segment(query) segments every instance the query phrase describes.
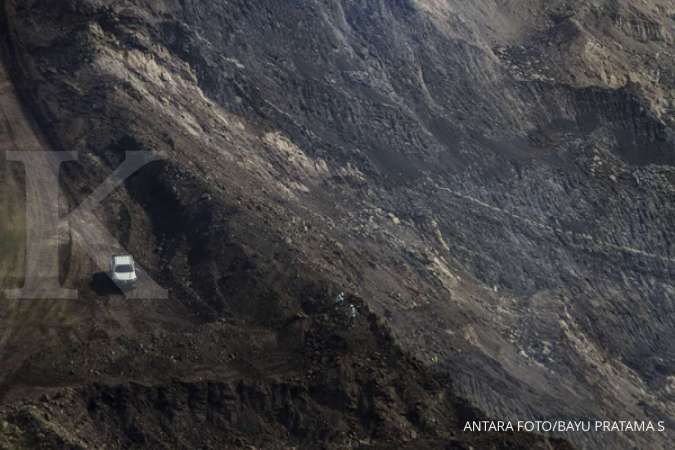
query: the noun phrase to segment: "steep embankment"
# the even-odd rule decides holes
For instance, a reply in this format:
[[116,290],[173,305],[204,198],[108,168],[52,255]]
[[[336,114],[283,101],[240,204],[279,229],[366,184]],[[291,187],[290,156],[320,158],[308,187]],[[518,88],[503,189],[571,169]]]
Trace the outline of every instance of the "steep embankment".
[[[226,314],[268,318],[255,298],[276,298],[271,316],[281,315],[289,296],[309,297],[295,280],[310,273],[339,290],[356,293],[387,318],[401,343],[426,361],[454,374],[457,388],[494,417],[546,417],[661,418],[673,423],[674,241],[672,96],[673,84],[673,11],[668,2],[584,1],[455,2],[417,1],[208,2],[67,0],[55,6],[38,0],[8,4],[15,53],[22,64],[28,96],[46,132],[60,148],[80,151],[83,170],[69,171],[66,183],[74,199],[80,198],[120,161],[124,150],[146,149],[169,157],[128,182],[103,213],[111,230],[171,291],[178,304],[211,317]],[[671,435],[586,435],[574,437],[587,446],[667,448]]]
[[[111,122],[108,129],[124,135],[116,147],[106,147],[108,159],[82,152],[83,169],[74,164],[64,165],[65,191],[49,182],[50,174],[3,163],[3,200],[14,202],[0,222],[4,228],[18,231],[5,234],[0,319],[0,448],[239,448],[253,446],[268,448],[310,448],[381,447],[434,448],[444,444],[456,447],[567,449],[568,444],[531,435],[472,435],[460,433],[464,422],[480,413],[452,393],[449,379],[432,376],[428,370],[400,350],[384,326],[359,299],[349,295],[336,304],[338,288],[311,270],[256,212],[262,205],[250,198],[227,198],[201,177],[186,170],[181,159],[150,164],[132,177],[97,211],[86,209],[70,218],[68,232],[53,233],[46,216],[50,206],[39,202],[65,200],[79,205],[119,161],[121,151],[139,147],[126,122]],[[57,117],[48,114],[46,98],[35,94],[34,66],[24,56],[13,3],[7,3],[2,27],[7,65],[0,64],[2,128],[0,132],[0,151],[58,154],[49,141],[57,145],[64,143]],[[37,264],[28,270],[39,278],[52,274],[48,262],[61,244],[61,277],[67,288],[80,290],[78,299],[10,300],[3,289],[17,287],[8,270],[18,270],[23,243],[36,244],[30,236],[46,240]],[[153,301],[145,274],[137,290],[126,296],[101,282],[106,257],[120,250],[106,234],[113,229],[119,242],[130,247],[152,277],[168,289],[168,297]],[[23,183],[51,194],[21,208]],[[161,133],[164,116],[159,114],[147,134]],[[22,216],[27,219],[29,238],[20,237]],[[121,105],[110,98],[98,105],[115,108]],[[81,130],[73,135],[97,137],[95,131]],[[98,128],[111,118],[91,117]],[[255,251],[243,245],[256,241]],[[15,84],[4,67],[11,67]]]
[[[375,448],[380,447],[435,448],[443,444],[459,447],[569,449],[564,442],[520,434],[474,436],[461,433],[463,421],[477,418],[479,413],[451,392],[448,380],[440,379],[399,350],[380,321],[356,298],[346,297],[343,304],[335,304],[336,293],[324,282],[305,272],[301,279],[266,284],[255,290],[252,285],[277,274],[265,264],[231,248],[231,284],[238,283],[248,298],[247,310],[214,313],[225,308],[206,295],[202,299],[212,304],[191,303],[183,285],[165,279],[170,295],[159,303],[150,301],[147,278],[126,300],[115,290],[88,284],[106,256],[120,249],[107,247],[108,239],[95,214],[88,210],[71,218],[69,238],[60,243],[72,251],[62,268],[65,285],[80,290],[80,299],[32,298],[36,294],[50,296],[50,292],[27,292],[28,299],[7,299],[4,289],[19,287],[9,272],[20,268],[23,241],[44,237],[48,245],[37,248],[46,253],[35,261],[45,263],[58,249],[46,216],[48,196],[20,208],[23,182],[38,190],[53,189],[52,196],[67,198],[57,185],[49,184],[49,173],[29,171],[41,168],[26,163],[28,174],[4,162],[2,198],[10,206],[1,223],[8,231],[3,237],[4,256],[0,300],[0,448],[9,450],[43,448],[91,449],[96,448],[240,448],[254,446],[265,448]],[[0,111],[4,120],[0,136],[0,151],[56,155],[22,107],[4,64],[0,61]],[[176,205],[174,210],[164,212],[176,221],[181,216],[195,226],[213,226],[206,215],[219,208],[215,204],[192,217],[189,205]],[[29,271],[39,278],[50,275],[50,266],[29,266]],[[22,237],[21,216],[29,221],[28,238]],[[82,248],[94,245],[99,253],[87,254]],[[150,174],[142,173],[135,178],[137,183]],[[360,312],[353,319],[350,304]],[[71,168],[70,176],[78,177],[78,170]],[[14,74],[20,84],[22,71]]]

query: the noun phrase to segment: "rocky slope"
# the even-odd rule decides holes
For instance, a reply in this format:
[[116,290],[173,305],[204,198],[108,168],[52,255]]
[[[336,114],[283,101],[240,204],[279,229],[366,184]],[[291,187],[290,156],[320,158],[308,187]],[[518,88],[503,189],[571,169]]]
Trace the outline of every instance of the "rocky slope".
[[[675,7],[668,1],[629,2],[624,0],[467,2],[431,0],[365,1],[178,1],[28,0],[5,2],[6,29],[17,78],[41,129],[56,148],[79,151],[81,164],[67,171],[66,184],[76,204],[121,161],[125,150],[149,150],[167,157],[128,182],[100,212],[111,230],[170,291],[177,317],[184,309],[206,321],[229,315],[269,325],[297,313],[294,301],[308,309],[305,279],[315,279],[364,299],[376,313],[386,318],[402,347],[441,372],[451,372],[456,389],[492,417],[546,417],[653,418],[675,425],[674,221],[673,40]],[[583,448],[667,448],[671,431],[661,434],[590,434],[570,436]],[[167,315],[159,304],[134,307],[143,321]],[[69,280],[79,287],[89,276],[86,263],[71,266]],[[125,309],[117,304],[107,321],[128,327]]]

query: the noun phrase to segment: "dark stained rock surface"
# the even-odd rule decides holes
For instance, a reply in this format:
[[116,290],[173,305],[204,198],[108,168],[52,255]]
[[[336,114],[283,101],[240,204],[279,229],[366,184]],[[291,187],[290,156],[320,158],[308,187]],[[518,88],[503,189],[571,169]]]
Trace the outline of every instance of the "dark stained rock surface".
[[[94,325],[112,348],[128,332],[134,344],[149,339],[140,330],[145,324],[171,322],[188,310],[199,324],[227,317],[256,324],[276,340],[296,313],[318,315],[317,303],[344,290],[386,321],[403,350],[452,379],[453,391],[492,418],[576,417],[666,420],[668,433],[574,435],[569,438],[583,448],[668,448],[675,422],[675,230],[674,7],[671,1],[542,1],[339,0],[179,1],[27,0],[5,2],[5,32],[14,77],[39,127],[56,149],[80,151],[80,165],[69,166],[64,178],[73,204],[77,203],[123,159],[124,150],[149,150],[167,157],[130,179],[99,213],[117,236],[171,293],[170,313],[157,304],[134,306],[134,323],[120,305],[97,306],[106,320]],[[151,401],[162,388],[178,399],[210,389],[204,385],[188,387],[165,380],[161,388],[122,384],[130,403]],[[322,406],[335,404],[303,389],[294,397],[286,380],[264,386],[264,399],[312,396]],[[68,395],[70,400],[103,402],[108,388],[88,386]],[[110,382],[120,361],[90,361],[91,369]],[[120,383],[142,379],[144,358],[137,355]],[[88,276],[86,263],[73,264],[67,280],[79,287]],[[47,378],[49,369],[25,362],[21,370]],[[159,439],[155,422],[141,426],[148,439]],[[257,409],[265,428],[281,426]],[[313,416],[310,400],[296,414]],[[302,429],[317,433],[324,428],[305,423]],[[407,425],[393,433],[403,440]],[[72,331],[78,343],[85,330]]]

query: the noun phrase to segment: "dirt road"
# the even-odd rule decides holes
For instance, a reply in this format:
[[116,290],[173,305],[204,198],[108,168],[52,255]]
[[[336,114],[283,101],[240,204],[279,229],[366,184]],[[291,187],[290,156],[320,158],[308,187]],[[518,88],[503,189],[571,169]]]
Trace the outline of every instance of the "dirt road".
[[[74,341],[83,339],[82,328],[104,320],[121,329],[127,329],[143,305],[139,300],[166,298],[166,293],[141,270],[139,287],[123,296],[120,291],[98,296],[90,289],[93,274],[105,272],[110,255],[125,253],[94,213],[94,205],[86,205],[59,222],[59,205],[63,205],[65,197],[54,171],[59,154],[52,151],[24,111],[4,65],[0,60],[0,172],[0,205],[3,209],[0,219],[1,242],[0,275],[0,385],[15,377],[28,358],[48,345],[61,340]],[[101,198],[123,180],[114,180],[101,188],[96,198]],[[68,265],[63,264],[64,249],[73,251]],[[22,152],[10,158],[24,162],[7,162],[7,152]]]

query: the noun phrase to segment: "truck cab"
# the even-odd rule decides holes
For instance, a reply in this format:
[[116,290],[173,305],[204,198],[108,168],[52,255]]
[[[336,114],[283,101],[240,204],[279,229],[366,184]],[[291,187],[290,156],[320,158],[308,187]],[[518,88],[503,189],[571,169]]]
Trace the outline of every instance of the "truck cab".
[[110,270],[110,276],[113,282],[120,288],[131,288],[137,283],[137,277],[135,265],[132,255],[120,255],[111,257]]

